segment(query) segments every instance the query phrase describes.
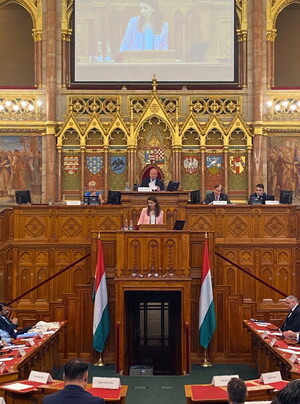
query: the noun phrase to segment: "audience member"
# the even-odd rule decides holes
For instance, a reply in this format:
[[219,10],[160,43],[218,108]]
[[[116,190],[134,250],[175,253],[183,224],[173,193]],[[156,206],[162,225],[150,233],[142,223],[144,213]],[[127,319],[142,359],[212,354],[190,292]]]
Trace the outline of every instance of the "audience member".
[[299,303],[298,298],[292,295],[291,295],[286,298],[286,303],[290,310],[290,311],[285,320],[281,328],[281,329],[283,331],[283,335],[287,331],[300,332],[300,307]]
[[141,187],[148,187],[152,190],[157,191],[165,190],[164,184],[163,181],[158,178],[158,170],[155,168],[151,168],[150,172],[149,173],[149,177],[145,179],[142,180]]
[[147,200],[147,207],[143,208],[138,221],[137,225],[144,224],[163,224],[163,212],[160,208],[159,203],[157,199],[154,195],[150,195]]
[[26,333],[31,327],[31,326],[21,329],[17,329],[18,325],[18,320],[16,317],[12,318],[8,318],[9,309],[4,303],[0,303],[0,329],[5,331],[9,334],[11,338],[16,338],[17,335]]
[[64,367],[64,388],[56,393],[45,396],[43,400],[43,404],[104,404],[104,400],[102,398],[94,396],[85,390],[88,380],[88,365],[80,360],[74,359],[66,363]]
[[247,393],[247,388],[245,383],[243,380],[234,377],[228,382],[227,386],[228,400],[230,404],[243,404],[247,398],[248,394]]
[[283,389],[278,392],[277,397],[273,400],[271,404],[299,404],[300,402],[300,379],[296,379],[289,382]]
[[227,201],[227,204],[231,204],[231,202],[227,194],[223,193],[223,186],[220,184],[216,184],[214,187],[214,191],[206,196],[204,204],[213,204],[214,201]]

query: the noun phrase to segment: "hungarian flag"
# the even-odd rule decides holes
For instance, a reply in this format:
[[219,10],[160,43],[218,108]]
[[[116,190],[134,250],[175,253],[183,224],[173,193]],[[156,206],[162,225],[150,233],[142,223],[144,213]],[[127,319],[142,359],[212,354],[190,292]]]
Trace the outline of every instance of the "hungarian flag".
[[106,278],[104,264],[104,260],[103,249],[101,240],[98,240],[98,250],[96,270],[95,279],[95,289],[94,306],[93,329],[93,348],[99,352],[103,352],[104,348],[105,341],[109,333],[109,323],[108,300]]
[[216,320],[212,287],[211,272],[209,260],[208,241],[206,237],[205,239],[202,272],[201,287],[199,303],[199,342],[202,347],[206,349],[209,344],[216,327]]

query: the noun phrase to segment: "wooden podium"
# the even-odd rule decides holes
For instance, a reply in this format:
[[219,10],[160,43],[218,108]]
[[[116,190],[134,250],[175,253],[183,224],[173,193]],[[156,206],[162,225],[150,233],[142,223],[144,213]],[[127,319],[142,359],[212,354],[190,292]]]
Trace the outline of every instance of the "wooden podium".
[[[149,230],[105,232],[100,233],[105,251],[106,243],[111,252],[113,238],[116,257],[116,262],[114,282],[115,288],[115,315],[116,369],[119,374],[128,374],[131,365],[136,365],[136,360],[143,365],[151,364],[151,359],[165,357],[166,363],[169,359],[173,374],[188,374],[190,369],[190,338],[191,308],[191,256],[200,251],[204,243],[204,233],[184,231],[161,230],[155,231],[155,226],[149,226]],[[152,316],[155,305],[160,307],[156,310],[164,311],[162,322],[159,326],[167,328],[166,334],[156,338],[147,334],[147,318]],[[93,232],[92,263],[96,258],[97,232]],[[150,315],[145,307],[152,310]],[[131,330],[135,330],[135,336]]]

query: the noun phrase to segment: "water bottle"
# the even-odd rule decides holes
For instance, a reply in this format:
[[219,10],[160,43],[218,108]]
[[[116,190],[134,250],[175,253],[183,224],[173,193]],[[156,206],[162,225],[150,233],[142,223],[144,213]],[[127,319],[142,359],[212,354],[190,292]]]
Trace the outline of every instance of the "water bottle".
[[102,45],[101,41],[99,41],[97,47],[96,61],[98,62],[102,62],[103,60],[102,49]]
[[126,218],[124,225],[124,230],[128,230],[128,221]]
[[133,230],[133,222],[134,221],[130,220],[129,230]]
[[111,53],[111,47],[110,42],[107,42],[106,47],[106,51],[105,60],[106,62],[110,62],[112,60]]

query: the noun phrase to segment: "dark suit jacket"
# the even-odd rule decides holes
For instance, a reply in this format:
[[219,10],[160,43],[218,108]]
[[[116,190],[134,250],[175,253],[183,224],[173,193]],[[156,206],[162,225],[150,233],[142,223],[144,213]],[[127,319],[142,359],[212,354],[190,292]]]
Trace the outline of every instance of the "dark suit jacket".
[[0,315],[0,329],[7,331],[12,338],[15,338],[18,334],[22,334],[27,332],[31,327],[32,326],[27,327],[23,329],[17,329],[17,325],[12,323],[9,319],[6,318],[6,320],[2,317]]
[[252,201],[251,198],[254,197],[256,198],[257,197],[261,200],[259,201],[263,204],[265,204],[265,202],[267,198],[267,194],[265,193],[264,193],[260,196],[258,197],[259,196],[255,193],[254,193],[250,195],[248,202],[248,204],[252,205]]
[[14,339],[17,334],[17,330],[16,332],[17,326],[18,325],[13,324],[8,318],[7,321],[2,317],[0,315],[0,329],[7,331],[9,335]]
[[[165,190],[164,184],[163,181],[157,178],[156,177],[155,185],[160,187],[160,190]],[[143,179],[141,185],[139,186],[144,187],[148,187],[150,182],[150,176],[149,178]]]
[[300,332],[300,304],[298,304],[295,308],[290,315],[291,316],[288,315],[286,319],[281,328],[282,331],[286,331],[290,330],[296,332]]
[[[213,191],[212,193],[208,194],[205,199],[205,204],[209,204],[214,201],[215,201],[215,196]],[[221,193],[220,196],[219,200],[223,201],[227,201],[228,204],[231,204],[231,202],[227,194]]]
[[43,400],[43,404],[103,404],[105,403],[103,399],[99,397],[95,397],[81,387],[76,385],[66,385],[64,389],[56,393],[45,396]]

